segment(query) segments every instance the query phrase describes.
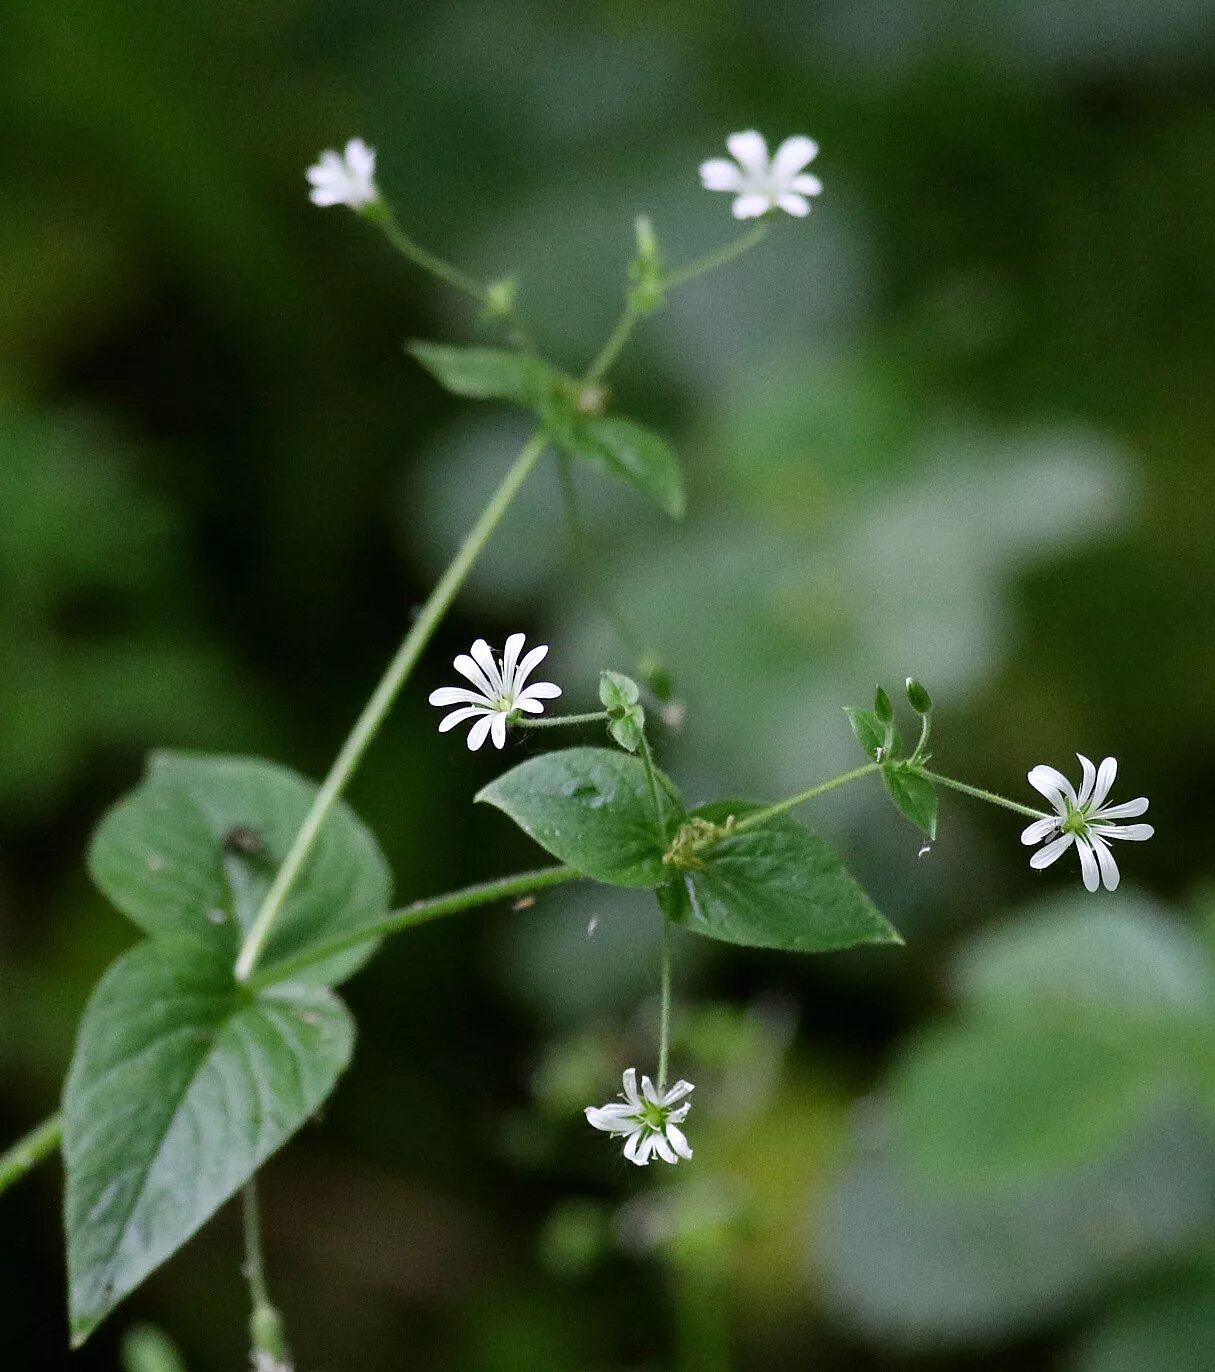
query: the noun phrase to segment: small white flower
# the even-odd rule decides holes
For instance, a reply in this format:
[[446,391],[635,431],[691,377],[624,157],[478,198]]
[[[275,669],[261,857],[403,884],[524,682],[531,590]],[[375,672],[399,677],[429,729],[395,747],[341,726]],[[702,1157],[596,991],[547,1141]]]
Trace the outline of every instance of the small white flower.
[[1039,765],[1028,772],[1029,783],[1048,799],[1057,814],[1030,823],[1020,837],[1027,847],[1049,839],[1030,859],[1030,866],[1039,871],[1056,861],[1074,842],[1079,855],[1085,888],[1092,893],[1103,883],[1108,891],[1116,890],[1120,874],[1107,840],[1111,839],[1142,841],[1152,837],[1155,829],[1149,824],[1116,824],[1109,821],[1138,817],[1146,812],[1150,802],[1144,797],[1113,806],[1104,804],[1117,774],[1117,761],[1107,756],[1098,769],[1087,757],[1077,754],[1083,772],[1079,795],[1063,774],[1051,766]]
[[537,682],[527,686],[527,678],[548,653],[548,645],[538,645],[519,658],[525,641],[525,634],[517,633],[508,637],[502,658],[497,660],[485,640],[479,639],[472,645],[471,655],[461,654],[454,659],[454,667],[478,689],[443,687],[431,693],[429,703],[436,706],[460,706],[439,721],[439,732],[446,732],[466,720],[476,720],[469,732],[467,742],[470,750],[478,749],[489,734],[498,750],[505,746],[508,716],[517,709],[532,714],[541,714],[544,708],[542,701],[560,696],[562,690],[551,682]]
[[376,152],[361,139],[355,138],[348,141],[343,154],[330,150],[323,151],[317,163],[307,169],[306,176],[312,188],[308,196],[314,205],[324,207],[343,204],[356,211],[379,199],[379,191],[375,181]]
[[647,1165],[654,1154],[671,1165],[681,1158],[690,1160],[694,1154],[679,1126],[688,1115],[692,1104],[685,1099],[695,1087],[683,1079],[663,1093],[659,1093],[648,1076],[643,1076],[639,1093],[636,1068],[628,1068],[623,1075],[623,1103],[612,1102],[600,1107],[585,1107],[586,1118],[593,1127],[616,1136],[625,1135],[624,1157],[639,1166]]
[[821,194],[823,187],[820,179],[804,170],[818,154],[818,144],[808,137],[796,136],[786,139],[770,159],[765,139],[755,130],[733,133],[727,139],[727,147],[734,160],[714,159],[702,163],[699,170],[702,184],[706,189],[733,193],[736,197],[731,209],[736,219],[757,218],[777,208],[797,217],[804,217],[810,210],[809,198]]

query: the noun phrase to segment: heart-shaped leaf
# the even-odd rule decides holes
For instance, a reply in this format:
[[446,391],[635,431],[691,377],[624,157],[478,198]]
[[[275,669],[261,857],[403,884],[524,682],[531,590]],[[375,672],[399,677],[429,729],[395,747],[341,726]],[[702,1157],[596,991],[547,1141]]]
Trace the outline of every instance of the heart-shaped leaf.
[[160,938],[140,944],[114,962],[95,989],[82,1019],[63,1099],[63,1145],[67,1176],[66,1206],[71,1340],[78,1346],[121,1300],[186,1241],[325,1100],[351,1056],[355,1027],[342,1002],[327,989],[292,983],[252,994],[234,984],[230,958],[197,942]]
[[[107,812],[92,841],[88,862],[95,882],[118,908],[149,935],[195,940],[235,960],[238,947],[316,794],[316,786],[284,768],[260,760],[175,753],[154,753],[141,786]],[[258,969],[272,972],[275,963],[306,951],[309,946],[379,920],[387,913],[390,890],[389,871],[373,836],[344,803],[337,804],[322,825],[315,844],[281,910]],[[376,946],[370,941],[307,970],[300,979],[319,984],[338,982],[364,963]]]
[[[699,865],[688,868],[662,894],[666,914],[697,933],[733,944],[805,952],[820,952],[869,943],[902,943],[897,931],[886,921],[825,841],[783,813],[751,828],[729,833],[695,853]],[[695,809],[691,816],[722,827],[761,807],[750,801],[721,801]]]
[[683,813],[675,786],[661,773],[656,773],[658,816],[642,759],[601,748],[575,748],[546,754],[525,762],[484,787],[476,797],[502,810],[549,852],[591,878],[615,885],[654,887],[670,875],[661,860]]

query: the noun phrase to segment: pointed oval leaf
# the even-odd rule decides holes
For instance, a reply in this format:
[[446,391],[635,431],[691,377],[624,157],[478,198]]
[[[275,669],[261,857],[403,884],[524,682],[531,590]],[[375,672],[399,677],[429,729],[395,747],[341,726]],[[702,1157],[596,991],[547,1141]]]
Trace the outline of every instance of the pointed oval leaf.
[[614,885],[654,887],[669,876],[670,870],[661,859],[683,815],[675,786],[660,772],[656,774],[661,815],[657,817],[643,761],[637,757],[601,748],[573,748],[533,758],[488,784],[475,798],[502,810],[549,852],[587,876]]
[[616,416],[593,417],[565,432],[553,435],[573,456],[583,459],[603,472],[628,482],[644,493],[672,517],[681,517],[685,509],[684,487],[678,460],[670,444],[658,433],[629,419]]
[[930,781],[917,773],[895,766],[883,769],[882,776],[888,793],[896,808],[931,839],[935,840],[937,832],[938,804],[935,789]]
[[175,1251],[320,1107],[351,1058],[354,1024],[339,999],[323,988],[286,983],[253,996],[235,987],[229,959],[194,942],[159,939],[142,943],[118,959],[95,987],[80,1026],[63,1101],[63,1146],[67,1177],[65,1207],[72,1342],[78,1346],[117,1304]]
[[464,397],[483,400],[502,399],[532,408],[541,404],[548,389],[557,378],[555,370],[535,356],[518,351],[494,348],[453,346],[414,340],[407,349],[447,390]]
[[[150,935],[196,940],[234,960],[239,946],[317,791],[315,786],[287,769],[255,759],[163,752],[152,755],[141,786],[110,809],[95,834],[89,852],[89,869],[98,886],[119,910]],[[284,905],[261,960],[262,970],[305,951],[310,945],[380,919],[388,912],[390,874],[373,836],[344,803],[337,804],[323,824],[314,847]],[[317,984],[336,982],[363,964],[376,946],[368,942],[310,969],[299,978]]]
[[[681,880],[673,884],[664,906],[668,914],[697,933],[729,943],[802,952],[820,952],[870,943],[902,943],[899,934],[884,918],[828,845],[789,815],[779,815],[753,828],[731,833],[697,854],[703,865],[681,873]],[[722,801],[697,808],[691,815],[724,825],[732,814],[738,819],[761,807],[751,801]]]

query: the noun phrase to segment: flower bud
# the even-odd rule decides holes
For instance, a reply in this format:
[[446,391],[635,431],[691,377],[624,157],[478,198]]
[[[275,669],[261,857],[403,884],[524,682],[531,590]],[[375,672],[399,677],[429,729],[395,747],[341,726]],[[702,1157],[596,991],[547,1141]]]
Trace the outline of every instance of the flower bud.
[[912,677],[906,677],[906,695],[911,706],[919,715],[927,715],[931,713],[933,708],[933,702],[929,693],[922,684]]

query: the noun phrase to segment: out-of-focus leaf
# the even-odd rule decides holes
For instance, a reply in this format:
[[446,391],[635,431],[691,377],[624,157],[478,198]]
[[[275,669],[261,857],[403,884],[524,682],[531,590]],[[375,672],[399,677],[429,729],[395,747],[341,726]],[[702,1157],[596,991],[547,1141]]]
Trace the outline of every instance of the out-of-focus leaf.
[[483,347],[466,347],[415,341],[409,345],[409,352],[448,390],[463,397],[482,400],[499,399],[530,407],[537,407],[542,403],[547,390],[557,380],[557,373],[545,362],[531,354],[515,350]]
[[351,1056],[354,1024],[341,1002],[326,989],[290,984],[252,995],[233,984],[230,958],[199,943],[159,938],[139,945],[115,962],[93,992],[80,1027],[63,1103],[70,1321],[73,1345],[79,1345],[118,1303],[182,1245],[324,1101]]
[[682,476],[674,450],[665,438],[654,431],[629,419],[616,416],[591,417],[562,435],[554,435],[569,453],[608,474],[631,484],[648,496],[673,518],[684,514],[685,500]]
[[[172,753],[153,754],[141,785],[109,811],[96,832],[89,853],[90,870],[99,887],[119,909],[150,935],[197,940],[233,960],[315,796],[316,786],[286,769],[261,760]],[[329,813],[294,887],[285,900],[262,957],[262,969],[306,951],[310,945],[380,919],[387,911],[390,889],[389,872],[373,836],[343,802]],[[303,977],[314,984],[339,981],[364,963],[375,947],[368,943],[307,970]]]
[[[874,943],[901,943],[901,939],[825,842],[788,815],[778,815],[758,826],[725,836],[695,853],[698,865],[685,870],[663,894],[666,913],[694,932],[729,943],[804,952],[816,952]],[[740,819],[761,806],[749,801],[721,801],[697,808],[692,817],[724,826],[731,815]]]
[[1215,1276],[1208,1267],[1172,1274],[1115,1305],[1081,1341],[1068,1365],[1069,1372],[1209,1372],[1215,1340]]
[[138,1325],[129,1330],[123,1338],[121,1355],[124,1372],[186,1372],[185,1366],[171,1340],[160,1330],[152,1326]]

